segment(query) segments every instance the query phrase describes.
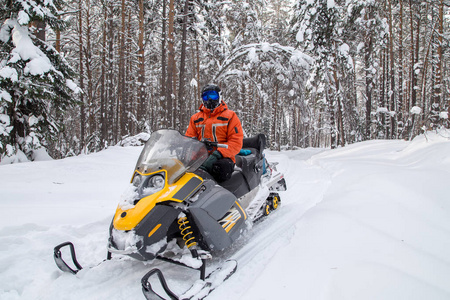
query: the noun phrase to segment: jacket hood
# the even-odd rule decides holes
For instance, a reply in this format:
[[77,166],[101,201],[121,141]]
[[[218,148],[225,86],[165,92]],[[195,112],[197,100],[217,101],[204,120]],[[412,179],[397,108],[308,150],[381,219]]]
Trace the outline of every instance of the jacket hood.
[[222,99],[221,102],[211,113],[211,110],[205,107],[203,103],[201,105],[199,108],[200,111],[207,114],[211,114],[213,116],[217,114],[219,114],[224,111],[228,109],[227,105]]

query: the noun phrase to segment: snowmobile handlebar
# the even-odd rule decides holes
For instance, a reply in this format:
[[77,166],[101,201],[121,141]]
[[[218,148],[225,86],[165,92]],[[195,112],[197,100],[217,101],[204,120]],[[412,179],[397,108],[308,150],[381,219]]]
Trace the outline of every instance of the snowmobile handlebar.
[[205,144],[208,149],[211,149],[215,147],[218,148],[224,148],[228,149],[228,145],[226,144],[221,144],[217,142],[215,142],[205,139],[204,138],[201,142]]

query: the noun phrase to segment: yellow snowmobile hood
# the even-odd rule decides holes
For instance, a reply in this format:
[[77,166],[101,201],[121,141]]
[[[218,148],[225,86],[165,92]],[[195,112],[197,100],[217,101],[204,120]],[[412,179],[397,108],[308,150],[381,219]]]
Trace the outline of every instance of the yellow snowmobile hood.
[[[171,201],[180,203],[192,195],[203,182],[202,178],[192,173],[186,173],[177,181],[173,184],[169,185],[167,181],[167,174],[165,170],[161,170],[165,173],[165,185],[163,189],[155,193],[140,199],[133,208],[127,209],[125,210],[119,205],[116,211],[113,221],[114,229],[127,231],[135,228],[143,219],[158,203]],[[145,174],[140,173],[137,169],[135,171],[132,178],[137,174],[144,176],[153,175],[151,174],[161,173],[161,171],[153,173]]]

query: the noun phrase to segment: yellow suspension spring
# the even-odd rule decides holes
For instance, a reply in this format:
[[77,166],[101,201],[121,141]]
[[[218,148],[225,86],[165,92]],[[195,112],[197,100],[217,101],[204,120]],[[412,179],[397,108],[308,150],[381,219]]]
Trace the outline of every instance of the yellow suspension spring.
[[197,244],[195,241],[195,236],[194,236],[192,231],[190,231],[191,227],[190,225],[189,227],[189,222],[187,219],[187,217],[182,217],[178,219],[179,229],[181,230],[181,234],[183,237],[183,239],[187,248],[189,248]]

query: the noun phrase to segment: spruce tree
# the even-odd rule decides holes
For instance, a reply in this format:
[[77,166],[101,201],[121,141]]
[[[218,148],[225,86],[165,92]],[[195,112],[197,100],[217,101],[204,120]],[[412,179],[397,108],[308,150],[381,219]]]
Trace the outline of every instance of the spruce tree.
[[45,29],[63,30],[66,24],[57,17],[60,13],[57,1],[47,0],[24,1],[14,0],[7,0],[0,6],[0,18],[2,22],[0,32],[0,150],[2,160],[9,156],[12,161],[34,160],[36,150],[46,146],[49,140],[53,138],[60,128],[55,121],[56,117],[62,114],[67,107],[75,102],[71,95],[79,89],[71,79],[73,71],[61,55],[50,44],[45,41]]

